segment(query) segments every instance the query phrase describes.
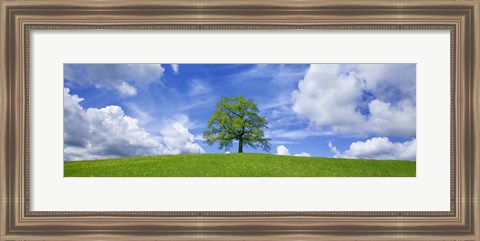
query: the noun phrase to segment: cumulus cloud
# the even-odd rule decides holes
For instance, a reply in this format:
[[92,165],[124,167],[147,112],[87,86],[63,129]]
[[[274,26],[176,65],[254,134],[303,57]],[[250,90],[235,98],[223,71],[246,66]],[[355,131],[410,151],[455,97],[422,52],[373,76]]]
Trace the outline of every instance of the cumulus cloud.
[[371,90],[376,97],[384,100],[387,99],[396,99],[401,98],[414,99],[416,94],[416,66],[413,64],[360,64],[351,66],[356,70],[355,73],[359,79],[365,79],[365,84],[367,89]]
[[102,159],[120,157],[153,155],[187,153],[204,153],[203,149],[194,142],[193,135],[180,123],[174,123],[170,126],[164,126],[165,130],[169,129],[171,131],[163,132],[164,136],[155,136],[145,131],[140,125],[138,120],[129,116],[125,115],[121,107],[112,105],[101,108],[91,108],[85,109],[79,104],[83,99],[76,95],[71,95],[69,88],[64,88],[64,161]]
[[330,125],[347,126],[357,124],[363,120],[362,114],[356,111],[357,102],[361,95],[361,83],[352,75],[347,74],[339,75],[340,65],[321,64],[323,65],[311,65],[303,80],[298,83],[298,90],[293,92],[293,111],[299,115],[309,118],[312,122],[318,125]]
[[324,64],[318,65],[312,64],[298,85],[298,89],[292,93],[293,104],[291,109],[299,116],[307,119],[316,127],[334,134],[361,135],[370,134],[392,136],[415,137],[416,131],[415,64],[378,64],[370,65],[362,64],[354,65]]
[[[283,145],[280,145],[276,147],[277,153],[275,154],[280,155],[291,155],[288,148],[287,147]],[[294,154],[294,156],[299,156],[308,157],[312,156],[309,153],[303,152],[302,153]]]
[[383,135],[408,136],[415,136],[416,130],[416,108],[414,104],[411,100],[405,99],[394,105],[388,102],[384,102],[376,99],[372,101],[368,104],[369,110],[371,114],[369,119],[366,122],[366,130],[372,133]]
[[198,124],[190,122],[187,116],[183,115],[179,115],[164,120],[162,124],[163,128],[162,127],[160,131],[162,138],[162,140],[166,147],[164,151],[165,154],[176,154],[195,153],[197,154],[206,152],[195,142],[199,139],[189,132],[189,128],[194,128]]
[[161,133],[163,136],[163,140],[167,147],[164,152],[167,154],[173,154],[196,153],[206,153],[197,143],[194,143],[195,139],[193,135],[189,132],[187,128],[184,127],[182,123],[176,122],[161,131]]
[[172,64],[170,65],[172,69],[172,71],[176,74],[178,74],[179,69],[179,65],[177,64]]
[[77,160],[107,158],[128,156],[151,155],[159,154],[163,152],[164,148],[155,138],[138,125],[138,120],[125,115],[122,109],[118,106],[107,106],[103,108],[93,108],[83,109],[79,104],[83,99],[75,95],[70,95],[68,88],[64,88],[64,160]]
[[344,158],[357,158],[370,159],[393,160],[416,160],[416,139],[408,141],[402,142],[392,142],[386,137],[374,137],[363,142],[361,141],[355,142],[350,145],[349,149],[342,153],[340,153],[332,143],[327,144],[335,157]]
[[295,156],[299,156],[308,157],[312,156],[308,153],[304,152],[301,153],[293,155]]
[[283,145],[278,146],[276,147],[277,153],[277,155],[290,155],[289,150]]
[[134,86],[137,85],[143,85],[158,81],[159,81],[164,72],[164,68],[158,64],[64,64],[64,75],[66,86],[72,87],[79,86],[93,86],[97,88],[104,88],[117,91],[120,96],[125,97],[136,95],[137,92]]
[[67,146],[78,147],[82,147],[86,146],[89,135],[89,127],[87,123],[85,111],[83,109],[78,103],[84,100],[76,95],[69,95],[69,89],[65,87],[64,92],[64,144]]

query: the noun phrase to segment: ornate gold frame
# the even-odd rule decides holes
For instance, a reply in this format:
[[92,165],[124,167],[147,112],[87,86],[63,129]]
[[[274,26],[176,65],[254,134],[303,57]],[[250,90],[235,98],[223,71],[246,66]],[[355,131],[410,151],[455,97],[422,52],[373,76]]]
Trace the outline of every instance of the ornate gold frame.
[[[479,21],[480,0],[414,1],[358,1],[352,0],[340,1],[330,0],[280,1],[250,0],[240,2],[223,0],[177,1],[162,0],[158,1],[93,1],[44,0],[20,1],[0,0],[0,24],[1,28],[0,49],[0,199],[0,240],[37,239],[65,239],[69,240],[110,239],[181,240],[185,239],[274,240],[362,239],[366,240],[391,239],[436,239],[479,240],[479,140],[479,65],[480,60]],[[447,212],[219,212],[45,212],[30,211],[29,180],[30,155],[29,144],[29,33],[35,29],[269,29],[293,29],[355,29],[359,31],[369,29],[449,29],[451,33],[451,124],[451,210]]]

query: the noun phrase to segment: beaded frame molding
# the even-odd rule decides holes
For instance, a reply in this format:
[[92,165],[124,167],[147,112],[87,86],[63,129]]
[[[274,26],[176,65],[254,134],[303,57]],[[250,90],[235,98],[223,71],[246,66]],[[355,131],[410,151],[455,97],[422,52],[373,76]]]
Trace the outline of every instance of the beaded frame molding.
[[[479,18],[480,2],[476,0],[416,1],[326,1],[249,0],[239,3],[224,0],[198,1],[80,1],[52,0],[12,1],[0,0],[1,7],[0,70],[0,196],[0,240],[21,239],[43,240],[56,239],[80,240],[101,239],[188,240],[193,239],[272,240],[365,239],[436,239],[479,240],[479,146],[480,135],[478,131],[479,121]],[[450,211],[405,212],[220,212],[47,212],[30,210],[30,94],[30,31],[35,30],[48,30],[52,29],[63,30],[107,29],[114,30],[214,29],[231,30],[253,29],[274,31],[280,29],[357,30],[396,30],[437,29],[450,30],[451,75],[450,182]]]

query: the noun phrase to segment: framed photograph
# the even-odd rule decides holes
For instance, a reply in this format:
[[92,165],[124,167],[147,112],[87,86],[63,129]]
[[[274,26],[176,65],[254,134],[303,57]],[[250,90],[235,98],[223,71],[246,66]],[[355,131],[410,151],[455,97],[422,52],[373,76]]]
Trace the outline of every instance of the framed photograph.
[[479,105],[479,19],[480,1],[265,1],[140,1],[34,1],[1,1],[0,76],[0,174],[0,240],[389,240],[479,240]]

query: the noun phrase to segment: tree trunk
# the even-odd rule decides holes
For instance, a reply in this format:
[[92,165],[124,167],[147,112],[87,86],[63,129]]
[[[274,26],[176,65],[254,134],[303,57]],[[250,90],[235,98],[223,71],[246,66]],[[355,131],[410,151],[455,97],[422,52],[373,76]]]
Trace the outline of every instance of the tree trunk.
[[238,153],[243,153],[243,140],[241,137],[239,140]]

